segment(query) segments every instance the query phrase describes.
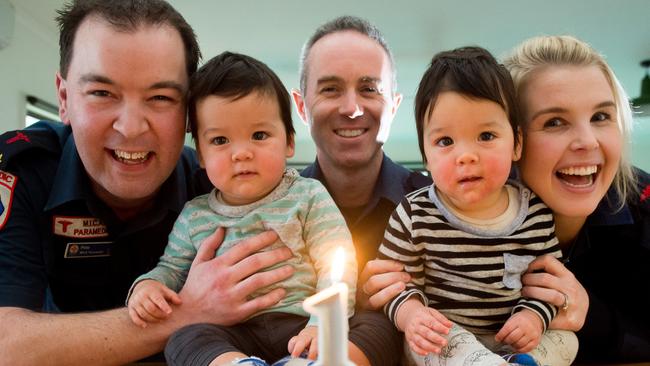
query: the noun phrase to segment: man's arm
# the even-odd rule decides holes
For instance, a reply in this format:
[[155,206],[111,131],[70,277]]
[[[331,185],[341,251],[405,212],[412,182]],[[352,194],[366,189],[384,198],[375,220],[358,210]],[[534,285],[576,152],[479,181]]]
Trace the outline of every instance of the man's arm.
[[186,283],[181,293],[182,304],[174,308],[171,316],[166,321],[148,325],[144,330],[132,323],[125,308],[93,313],[71,314],[46,314],[13,307],[0,307],[0,353],[3,363],[14,365],[35,364],[96,365],[122,364],[134,361],[162,350],[169,335],[182,326],[202,322],[228,325],[239,322],[254,313],[278,302],[285,294],[283,289],[277,289],[263,296],[248,301],[247,296],[258,289],[286,278],[292,274],[291,267],[285,266],[266,272],[258,272],[264,268],[286,260],[291,254],[287,247],[261,253],[255,253],[274,242],[277,237],[275,233],[267,232],[244,241],[221,256],[214,258],[216,249],[223,239],[223,229],[219,229],[203,243],[193,263]]
[[45,364],[78,365],[123,364],[145,357],[162,349],[172,329],[173,320],[156,324],[143,329],[138,327],[132,323],[125,308],[95,313],[73,314],[43,314],[20,308],[4,307],[0,309],[0,326],[3,330],[0,340],[0,355],[2,355],[2,363],[9,365],[30,365]]

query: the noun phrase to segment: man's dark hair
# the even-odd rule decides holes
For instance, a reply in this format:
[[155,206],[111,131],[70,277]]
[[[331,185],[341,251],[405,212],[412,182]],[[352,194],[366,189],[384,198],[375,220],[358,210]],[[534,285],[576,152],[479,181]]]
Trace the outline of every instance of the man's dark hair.
[[364,19],[353,16],[341,16],[325,23],[316,29],[314,33],[306,42],[303,46],[299,62],[300,68],[300,90],[304,97],[306,92],[307,74],[308,65],[307,59],[312,47],[317,41],[326,36],[333,33],[351,30],[359,33],[377,42],[385,51],[390,61],[392,76],[391,82],[393,94],[396,89],[396,72],[394,59],[391,51],[379,29]]
[[424,132],[424,125],[431,114],[437,99],[441,92],[451,91],[476,99],[486,99],[497,103],[506,111],[514,136],[515,147],[520,143],[518,134],[520,117],[516,101],[514,86],[511,76],[507,69],[501,64],[486,50],[480,47],[464,47],[439,53],[435,55],[420,82],[415,98],[415,117],[420,151],[425,163],[426,159],[423,136]]
[[143,25],[169,25],[178,31],[184,44],[186,66],[188,78],[195,72],[201,55],[194,31],[181,15],[169,4],[162,0],[73,0],[57,11],[58,15],[56,19],[60,29],[59,41],[60,53],[60,61],[59,70],[63,78],[67,77],[68,69],[73,56],[73,46],[77,30],[83,21],[90,16],[97,17],[105,21],[118,31],[133,32]]
[[213,58],[200,68],[190,79],[190,87],[188,99],[188,114],[189,126],[193,139],[197,141],[198,126],[196,104],[207,97],[212,95],[225,98],[230,98],[234,101],[256,92],[273,97],[277,100],[281,118],[283,122],[287,136],[287,144],[292,143],[295,132],[292,121],[290,95],[277,75],[264,63],[250,56],[226,51]]

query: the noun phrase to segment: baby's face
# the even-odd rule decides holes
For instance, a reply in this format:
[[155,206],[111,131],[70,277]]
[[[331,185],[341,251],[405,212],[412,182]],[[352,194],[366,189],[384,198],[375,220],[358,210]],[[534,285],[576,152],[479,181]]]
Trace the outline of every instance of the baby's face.
[[471,217],[480,212],[480,216],[489,215],[490,207],[498,207],[497,203],[505,197],[501,192],[510,172],[512,161],[518,160],[520,149],[514,149],[514,135],[506,113],[499,104],[486,99],[472,99],[455,92],[444,92],[439,95],[428,119],[425,123],[423,140],[428,169],[437,188],[457,210]]
[[255,92],[236,100],[211,95],[197,103],[197,115],[198,123],[197,146],[202,166],[206,168],[210,181],[220,191],[225,202],[232,205],[242,205],[251,203],[262,198],[272,191],[281,181],[286,165],[286,158],[293,156],[294,152],[293,140],[288,145],[286,132],[277,102],[274,97]]

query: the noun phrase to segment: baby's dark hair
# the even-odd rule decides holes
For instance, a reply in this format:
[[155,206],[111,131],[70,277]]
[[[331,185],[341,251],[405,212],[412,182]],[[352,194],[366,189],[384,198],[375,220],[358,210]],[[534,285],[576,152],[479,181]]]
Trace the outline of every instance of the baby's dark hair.
[[426,163],[423,138],[425,122],[430,116],[440,93],[450,91],[459,93],[471,98],[489,100],[498,104],[506,111],[514,136],[515,147],[520,143],[518,134],[520,117],[516,101],[514,86],[511,76],[507,69],[501,64],[486,50],[480,47],[464,47],[438,53],[433,57],[431,63],[421,79],[415,98],[415,117],[420,151],[424,162]]
[[216,56],[201,67],[191,78],[188,99],[188,113],[189,129],[196,142],[198,131],[196,106],[198,102],[209,96],[217,96],[237,100],[255,92],[276,98],[287,136],[287,144],[292,143],[295,132],[292,121],[290,95],[279,78],[266,64],[250,56],[226,51]]

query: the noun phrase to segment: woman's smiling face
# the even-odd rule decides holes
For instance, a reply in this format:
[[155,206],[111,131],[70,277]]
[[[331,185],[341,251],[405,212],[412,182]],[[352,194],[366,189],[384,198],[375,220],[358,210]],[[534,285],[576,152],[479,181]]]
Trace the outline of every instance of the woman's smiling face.
[[622,134],[617,123],[617,110],[611,86],[602,70],[596,66],[572,66],[552,65],[535,71],[529,75],[523,86],[521,100],[524,113],[524,129],[523,152],[520,166],[523,180],[556,214],[573,217],[585,217],[593,212],[610,187],[620,164],[623,144]]

